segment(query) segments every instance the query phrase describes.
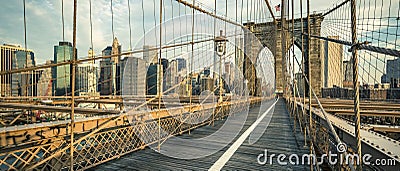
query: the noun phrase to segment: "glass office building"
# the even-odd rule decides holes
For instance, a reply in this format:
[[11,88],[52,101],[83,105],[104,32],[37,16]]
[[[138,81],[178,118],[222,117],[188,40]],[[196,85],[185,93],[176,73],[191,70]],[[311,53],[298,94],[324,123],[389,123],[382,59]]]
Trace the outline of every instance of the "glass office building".
[[[62,66],[57,66],[53,68],[52,77],[53,83],[52,90],[54,95],[57,96],[71,95],[71,76],[72,72],[71,69],[72,69],[71,65],[60,65]],[[72,60],[73,52],[73,48],[71,43],[69,42],[59,42],[59,46],[54,46],[54,61],[55,63],[59,63],[67,61]]]
[[[19,45],[11,44],[4,44],[0,46],[0,70],[1,72],[5,71],[9,71],[13,69],[17,69],[34,66],[35,65],[34,54],[32,50],[26,49]],[[35,75],[34,72],[19,72],[21,73],[5,74],[0,76],[0,96],[14,96],[29,95],[33,94],[27,94],[28,92],[32,93],[32,90],[30,86],[34,80],[32,80],[33,76]],[[22,86],[25,91],[23,93]],[[24,80],[24,82],[21,81]]]
[[[37,83],[39,75],[38,72],[32,71],[26,71],[28,72],[13,73],[12,76],[11,90],[12,96],[29,96],[36,95]],[[32,67],[36,65],[35,61],[34,54],[33,52],[27,52],[23,50],[18,50],[14,52],[13,62],[12,60],[13,69],[20,69],[28,67]]]

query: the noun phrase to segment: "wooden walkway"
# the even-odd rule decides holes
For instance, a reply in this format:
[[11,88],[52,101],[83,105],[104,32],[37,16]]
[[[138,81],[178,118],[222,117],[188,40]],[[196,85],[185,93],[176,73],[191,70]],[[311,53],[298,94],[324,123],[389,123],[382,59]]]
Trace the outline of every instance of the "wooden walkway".
[[[287,157],[292,154],[297,154],[300,156],[308,153],[308,148],[303,148],[304,140],[301,133],[298,129],[296,135],[293,131],[293,124],[288,113],[283,99],[279,99],[275,106],[271,108],[273,113],[269,126],[264,130],[269,115],[266,116],[251,133],[251,135],[234,151],[233,155],[228,158],[226,163],[222,164],[222,170],[309,170],[308,165],[289,165],[283,166],[278,164],[275,157],[271,166],[268,161],[265,165],[257,163],[257,157],[267,149],[268,155],[273,154],[285,154]],[[248,116],[244,126],[240,131],[238,136],[227,146],[209,156],[190,160],[173,158],[159,153],[149,148],[126,155],[118,159],[113,160],[93,168],[90,170],[181,170],[209,170],[223,155],[253,123],[257,120],[260,109],[264,113],[274,102],[268,102],[268,105],[263,105],[263,107],[257,106],[250,108]],[[197,129],[188,134],[181,135],[179,138],[183,138],[194,139],[203,137],[212,134],[222,126],[225,120],[220,120],[215,122],[215,126],[205,126]],[[249,137],[257,137],[258,134],[260,137],[255,143],[249,144]],[[219,142],[210,142],[210,147],[214,144]],[[190,144],[181,144],[183,145],[190,146]]]

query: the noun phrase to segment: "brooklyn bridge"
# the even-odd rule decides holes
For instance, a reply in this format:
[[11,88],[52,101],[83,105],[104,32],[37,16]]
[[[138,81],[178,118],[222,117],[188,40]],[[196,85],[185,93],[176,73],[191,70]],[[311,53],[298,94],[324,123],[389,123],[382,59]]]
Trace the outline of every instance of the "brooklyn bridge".
[[[0,35],[1,40],[20,41],[24,46],[7,42],[0,46],[0,170],[400,170],[400,24],[400,2],[396,0],[338,0],[319,7],[323,3],[309,0],[203,0],[116,0],[104,1],[81,0],[48,2],[58,17],[54,25],[58,25],[56,31],[63,38],[54,42],[54,51],[47,52],[55,57],[42,58],[36,45],[48,40],[53,33],[40,30],[42,26],[34,21],[33,1],[25,0],[16,4],[19,12],[12,20],[19,23],[21,39],[9,39],[2,32],[9,26],[1,26]],[[106,25],[107,29],[101,28],[100,24]]]

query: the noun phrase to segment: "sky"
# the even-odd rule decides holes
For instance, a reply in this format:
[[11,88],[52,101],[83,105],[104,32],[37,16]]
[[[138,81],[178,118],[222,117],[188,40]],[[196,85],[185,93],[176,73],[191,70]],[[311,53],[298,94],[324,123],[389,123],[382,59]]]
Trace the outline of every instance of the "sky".
[[[157,31],[155,26],[159,23],[160,0],[78,0],[77,23],[77,46],[79,58],[85,58],[91,45],[91,37],[93,41],[93,48],[96,54],[100,54],[103,49],[112,44],[113,36],[117,37],[124,51],[141,48],[143,43],[154,45],[157,40],[144,42],[144,38],[156,37]],[[63,40],[72,42],[73,0],[26,0],[27,47],[35,52],[37,65],[54,58],[53,47]],[[2,0],[0,8],[0,32],[0,43],[20,44],[24,46],[23,0]],[[267,10],[265,0],[217,0],[217,14],[222,15],[226,14],[229,19],[244,23],[250,21],[254,21],[254,9],[262,9],[263,15],[257,14],[257,22],[271,21],[271,16]],[[363,15],[357,15],[361,18],[369,18],[369,16],[399,16],[398,11],[400,5],[394,0],[384,0],[384,2],[371,0],[359,0],[358,8]],[[164,0],[163,15],[166,22],[173,18],[187,14],[191,14],[191,9],[180,4],[174,0]],[[372,19],[360,21],[362,32],[358,35],[374,37],[372,44],[377,46],[377,32],[385,32],[387,27],[378,26],[378,20]],[[343,0],[324,1],[320,0],[310,0],[311,13],[317,12],[324,12],[342,2]],[[400,35],[398,27],[399,22],[392,18],[391,21],[379,20],[379,25],[392,25],[387,31]],[[214,0],[195,0],[196,4],[210,12],[214,11]],[[392,36],[385,38],[393,44],[386,44],[387,48],[398,49],[400,44],[400,37]],[[280,12],[275,11],[275,6],[282,2],[278,0],[269,0],[274,14],[279,19]],[[295,0],[294,7],[296,17],[300,17],[300,0]],[[369,61],[362,60],[361,62],[377,63],[376,67],[385,68],[384,62],[378,63],[369,57]],[[333,34],[341,32],[328,26],[324,31]],[[63,31],[61,2],[64,2],[64,35]],[[303,0],[303,16],[306,17],[306,0]],[[183,25],[190,28],[190,16]],[[296,48],[295,52],[296,56],[301,56],[300,50]],[[340,39],[350,41],[350,36],[345,36]],[[332,13],[330,20],[334,22],[336,18]],[[299,67],[295,64],[295,70],[299,71]],[[384,41],[385,37],[380,37],[380,41]],[[111,1],[114,5],[111,11]],[[112,17],[114,21],[112,32]],[[337,10],[340,18],[341,11]],[[191,4],[192,0],[185,0]],[[383,60],[391,58],[382,57]],[[90,12],[90,1],[92,7]],[[145,32],[147,37],[143,37]],[[291,17],[291,8],[289,12]],[[89,21],[92,16],[92,22]],[[375,55],[380,57],[383,55]],[[340,9],[349,10],[345,8]]]
[[[62,0],[26,0],[27,47],[35,52],[37,63],[43,63],[47,60],[53,59],[53,46],[58,44],[58,42],[63,40],[61,4]],[[0,29],[0,43],[7,43],[24,45],[23,0],[0,0],[4,1],[0,7],[0,22],[2,23]],[[110,0],[92,0],[92,24],[94,49],[96,54],[100,54],[101,50],[112,43],[111,15]],[[155,20],[159,23],[159,0],[130,0],[131,16],[132,38],[133,45],[143,37],[143,23],[146,31],[154,27]],[[77,40],[78,56],[81,57],[87,56],[87,52],[91,45],[89,0],[78,0]],[[128,0],[113,0],[114,35],[119,39],[122,49],[127,50],[130,48],[129,24],[129,15]],[[64,35],[66,41],[72,42],[72,30],[73,0],[64,0]],[[235,18],[236,1],[240,9],[242,0],[227,0],[228,4],[228,18]],[[317,11],[324,10],[333,5],[317,0],[311,0],[311,8]],[[221,14],[225,14],[225,4],[226,0],[217,0],[217,13]],[[171,18],[171,0],[165,0],[166,12],[166,19]],[[202,0],[199,2],[213,9],[214,5],[214,0]],[[177,2],[173,1],[174,8],[174,18],[179,15],[178,6]],[[247,19],[246,13],[247,9],[246,1],[244,1],[243,8],[243,20]],[[270,0],[273,7],[281,2],[278,0]],[[259,0],[258,4],[265,5],[264,0]],[[143,1],[144,16],[145,20],[143,21],[142,3]],[[185,8],[181,6],[181,16]],[[274,15],[279,15],[279,11],[274,13]],[[299,5],[295,3],[295,6],[299,7]],[[154,9],[154,3],[157,8]],[[191,10],[186,8],[187,12]],[[154,10],[156,15],[154,16]]]

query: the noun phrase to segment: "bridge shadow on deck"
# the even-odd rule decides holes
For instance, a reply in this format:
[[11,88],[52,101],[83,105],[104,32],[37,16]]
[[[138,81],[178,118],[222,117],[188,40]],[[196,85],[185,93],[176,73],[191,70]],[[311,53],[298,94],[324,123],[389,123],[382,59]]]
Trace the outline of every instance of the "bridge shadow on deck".
[[[268,161],[265,165],[257,163],[257,157],[267,149],[268,155],[273,154],[283,154],[287,155],[286,162],[289,155],[294,154],[302,155],[308,153],[308,148],[303,148],[304,143],[298,128],[295,135],[293,132],[293,124],[286,109],[284,100],[281,99],[276,103],[270,123],[265,132],[262,128],[262,124],[266,124],[267,117],[262,120],[257,128],[253,131],[255,136],[260,132],[260,137],[255,143],[250,144],[247,138],[239,148],[235,152],[222,169],[223,170],[309,170],[308,165],[287,165],[283,166],[278,164],[275,157],[271,166]],[[259,105],[250,108],[248,117],[243,127],[240,131],[238,136],[227,146],[209,156],[191,160],[185,159],[178,159],[166,156],[155,151],[149,148],[126,155],[118,159],[113,160],[90,169],[91,170],[208,170],[225,152],[254,122],[257,118],[260,110],[264,112],[271,106],[272,102],[268,102],[269,104],[262,107]],[[192,131],[190,135],[186,133],[179,138],[192,139],[200,138],[211,134],[218,130],[226,119],[215,122],[214,126],[207,125]],[[209,144],[210,147],[217,142],[214,141]],[[190,146],[190,144],[185,144],[185,146]]]

